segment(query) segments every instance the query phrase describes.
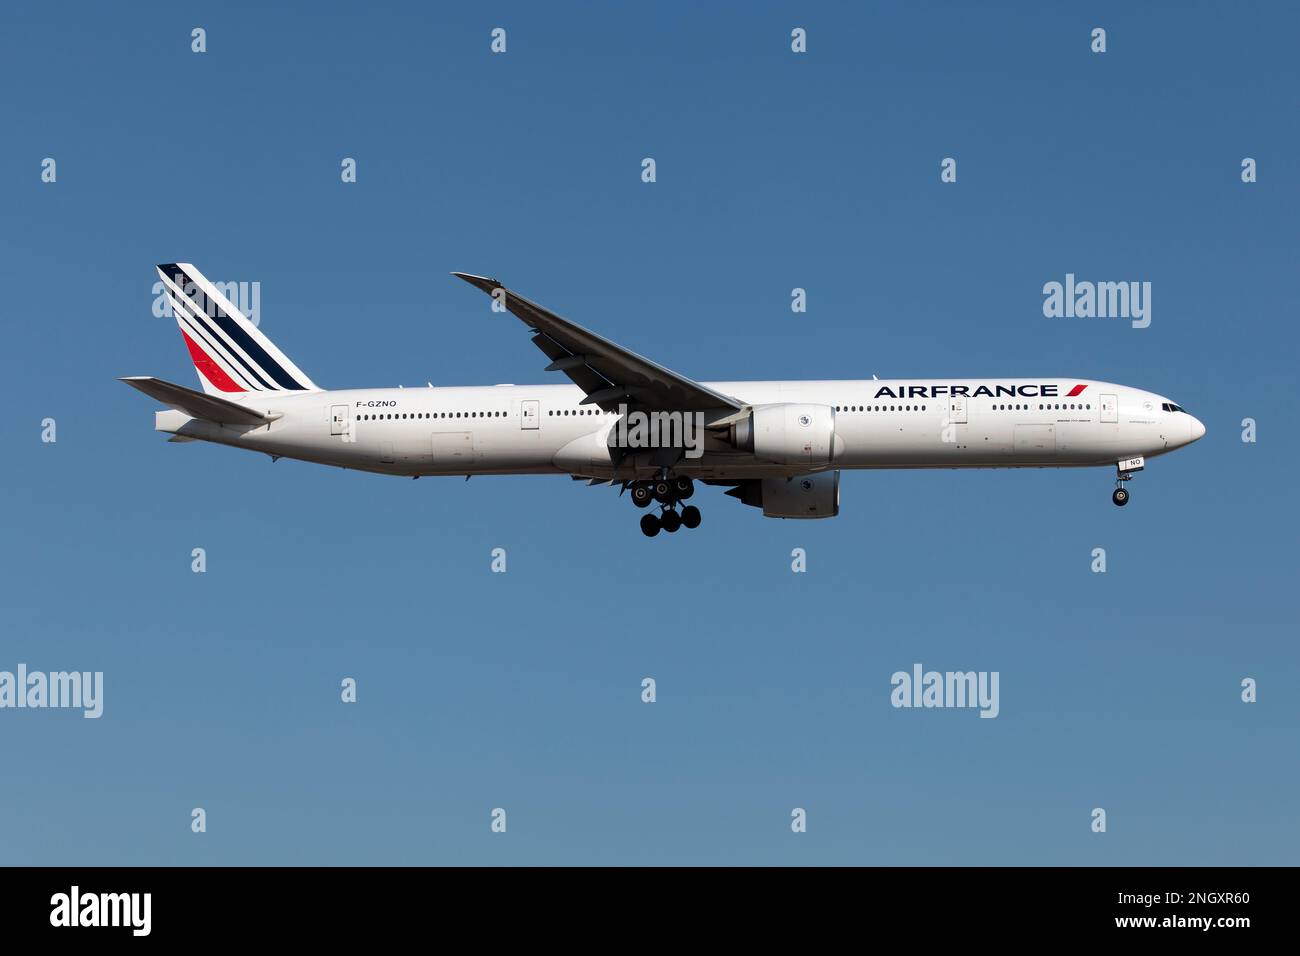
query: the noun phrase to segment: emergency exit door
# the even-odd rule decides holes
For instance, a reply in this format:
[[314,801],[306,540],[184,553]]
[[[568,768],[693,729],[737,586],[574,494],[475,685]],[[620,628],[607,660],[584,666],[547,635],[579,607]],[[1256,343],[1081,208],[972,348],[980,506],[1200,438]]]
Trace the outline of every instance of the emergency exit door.
[[539,427],[539,400],[525,400],[521,402],[521,430],[536,429]]
[[967,423],[967,401],[965,396],[954,396],[949,398],[949,423]]

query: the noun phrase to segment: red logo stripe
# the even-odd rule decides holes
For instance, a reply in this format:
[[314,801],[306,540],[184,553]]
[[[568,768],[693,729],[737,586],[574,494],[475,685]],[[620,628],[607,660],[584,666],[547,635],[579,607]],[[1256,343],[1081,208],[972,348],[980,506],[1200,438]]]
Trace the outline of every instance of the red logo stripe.
[[185,332],[180,330],[195,366],[206,379],[223,392],[246,392],[244,388],[232,380]]
[[1066,397],[1074,397],[1079,395],[1086,389],[1086,385],[1082,384],[1078,384],[1068,393]]

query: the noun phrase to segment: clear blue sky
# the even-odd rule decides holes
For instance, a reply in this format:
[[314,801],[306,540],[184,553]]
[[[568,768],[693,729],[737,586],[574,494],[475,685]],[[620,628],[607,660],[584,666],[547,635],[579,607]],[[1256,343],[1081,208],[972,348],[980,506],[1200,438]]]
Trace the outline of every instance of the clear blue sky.
[[[1280,4],[717,4],[535,3],[367,5],[9,4],[0,13],[0,195],[6,323],[0,666],[105,671],[105,715],[0,710],[0,863],[348,863],[1296,863],[1298,848],[1295,411],[1299,13]],[[706,490],[700,530],[644,540],[628,500],[560,478],[401,481],[165,440],[152,431],[153,403],[114,379],[136,373],[196,384],[173,322],[152,316],[153,263],[192,260],[212,279],[260,281],[263,329],[323,387],[544,381],[524,329],[447,272],[488,272],[555,311],[700,379],[1062,375],[1122,382],[1171,396],[1207,424],[1208,437],[1137,476],[1128,508],[1111,505],[1109,470],[848,473],[838,520],[780,523]],[[1001,715],[892,709],[889,677],[912,666],[1001,672]],[[1153,282],[1152,326],[1043,317],[1041,285],[1065,277]],[[360,682],[357,705],[338,701],[343,676]],[[792,27],[808,29],[808,54],[789,52]],[[508,574],[489,573],[492,548],[508,549]],[[489,833],[491,808],[508,810],[508,833]],[[1108,29],[1108,53],[1089,52],[1092,27]],[[791,808],[808,810],[808,833],[790,833]],[[509,31],[506,55],[488,52],[495,26]],[[340,183],[341,158],[357,159],[359,182]],[[640,703],[642,677],[658,680],[658,703]],[[958,183],[938,181],[945,156],[958,159]],[[1088,830],[1095,806],[1110,814],[1105,836]],[[793,287],[808,289],[808,313],[790,312]],[[207,29],[207,54],[189,52],[193,27]],[[207,549],[208,573],[190,573],[193,547]],[[793,547],[807,549],[808,573],[790,573]],[[1259,681],[1259,703],[1238,699],[1246,676]],[[644,156],[657,159],[658,183],[639,181]],[[1258,443],[1240,441],[1242,418],[1258,420]],[[57,183],[40,183],[42,158],[57,159]],[[57,444],[40,443],[44,417],[57,419]],[[196,806],[208,811],[208,833],[189,832]],[[1090,573],[1095,547],[1107,549],[1108,573]],[[1246,156],[1258,160],[1258,183],[1239,180]]]

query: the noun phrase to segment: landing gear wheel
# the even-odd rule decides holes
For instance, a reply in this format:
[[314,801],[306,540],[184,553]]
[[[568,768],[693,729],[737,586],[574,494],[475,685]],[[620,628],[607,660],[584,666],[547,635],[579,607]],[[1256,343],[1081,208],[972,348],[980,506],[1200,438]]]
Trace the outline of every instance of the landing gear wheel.
[[660,519],[663,529],[669,533],[674,533],[680,528],[683,523],[682,517],[675,510],[668,510],[663,513]]
[[665,479],[660,479],[653,482],[652,489],[653,497],[659,502],[663,504],[669,504],[673,499],[673,491],[672,484]]
[[683,526],[689,529],[694,529],[700,526],[701,520],[701,514],[698,508],[694,506],[685,506],[681,513],[681,522]]
[[1127,504],[1129,499],[1129,493],[1123,486],[1115,489],[1112,495],[1112,501],[1117,506],[1123,506]]
[[675,479],[674,484],[674,492],[678,500],[686,500],[692,497],[694,493],[694,486],[692,478],[682,476]]
[[634,484],[631,489],[631,499],[635,506],[639,508],[644,508],[648,506],[654,498],[650,487],[646,484],[638,482]]
[[643,533],[648,537],[653,537],[657,535],[661,529],[661,523],[658,516],[652,513],[650,513],[643,516],[640,520],[640,527]]

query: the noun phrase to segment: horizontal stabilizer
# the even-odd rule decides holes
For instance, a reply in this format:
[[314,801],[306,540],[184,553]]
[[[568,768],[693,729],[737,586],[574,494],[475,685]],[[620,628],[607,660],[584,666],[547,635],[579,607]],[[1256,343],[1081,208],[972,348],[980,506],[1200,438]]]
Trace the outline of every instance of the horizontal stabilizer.
[[279,416],[264,413],[237,403],[191,389],[153,377],[143,376],[131,376],[120,380],[155,399],[194,417],[220,424],[246,424],[261,425],[266,424]]

